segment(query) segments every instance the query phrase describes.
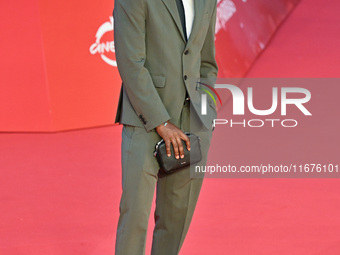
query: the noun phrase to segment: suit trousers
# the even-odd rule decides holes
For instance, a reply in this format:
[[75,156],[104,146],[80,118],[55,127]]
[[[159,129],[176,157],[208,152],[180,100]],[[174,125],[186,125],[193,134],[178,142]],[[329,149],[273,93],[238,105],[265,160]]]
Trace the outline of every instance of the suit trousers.
[[[156,187],[156,208],[154,213],[155,225],[153,236],[152,248],[151,255],[174,255],[178,254],[188,230],[195,208],[203,181],[203,178],[193,178],[190,174],[190,166],[172,174],[161,176],[159,173],[159,166],[153,154],[156,144],[161,138],[154,129],[149,133],[143,128],[132,126],[124,125],[122,133],[122,194],[120,204],[120,214],[117,231],[115,253],[117,255],[144,255],[148,224],[149,217],[155,189]],[[205,165],[211,137],[211,131],[204,128],[198,117],[190,118],[190,101],[185,101],[180,118],[177,123],[173,123],[184,131],[192,131],[194,125],[196,130],[194,133],[200,136],[201,140],[202,154],[203,160],[198,164]]]

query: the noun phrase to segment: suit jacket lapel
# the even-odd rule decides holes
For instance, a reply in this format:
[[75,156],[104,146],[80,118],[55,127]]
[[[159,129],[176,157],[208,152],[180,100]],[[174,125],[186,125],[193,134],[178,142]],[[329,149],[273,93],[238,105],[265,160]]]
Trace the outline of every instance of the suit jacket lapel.
[[182,39],[186,42],[186,37],[185,39],[184,35],[183,31],[180,17],[178,11],[177,5],[175,0],[162,0],[165,5],[170,13],[181,35]]
[[194,40],[195,36],[196,36],[200,29],[200,25],[203,17],[204,7],[204,0],[194,0],[194,3],[195,13],[193,25],[191,33],[189,37],[188,43],[189,43]]
[[[188,43],[192,41],[194,39],[200,28],[200,24],[202,20],[203,16],[204,8],[204,0],[194,0],[194,4],[195,14],[193,25],[191,33],[189,37]],[[188,42],[184,36],[180,18],[175,0],[162,0],[165,5],[172,16],[173,19],[179,31],[184,42]]]

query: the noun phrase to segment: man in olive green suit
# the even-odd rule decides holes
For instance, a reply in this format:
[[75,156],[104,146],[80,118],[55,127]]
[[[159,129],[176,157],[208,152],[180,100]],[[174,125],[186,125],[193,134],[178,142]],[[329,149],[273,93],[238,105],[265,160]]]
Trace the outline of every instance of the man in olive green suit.
[[[216,15],[216,0],[180,0],[115,0],[114,15],[114,36],[118,68],[123,82],[116,119],[116,121],[124,124],[122,134],[122,183],[123,191],[120,204],[120,213],[116,241],[116,255],[141,255],[145,253],[145,243],[149,216],[155,188],[157,184],[155,219],[155,225],[151,255],[174,255],[179,253],[192,218],[202,183],[202,178],[193,178],[188,168],[166,176],[159,176],[159,166],[153,154],[155,144],[161,139],[165,139],[168,156],[178,158],[183,156],[183,148],[181,140],[185,140],[187,149],[190,150],[190,141],[183,131],[194,131],[201,137],[203,159],[200,165],[205,163],[212,133],[212,120],[216,115],[213,102],[209,101],[207,115],[200,115],[200,104],[201,92],[193,81],[202,78],[216,79],[217,73],[214,42]],[[171,144],[175,155],[170,155]],[[192,27],[188,25],[192,18]]]

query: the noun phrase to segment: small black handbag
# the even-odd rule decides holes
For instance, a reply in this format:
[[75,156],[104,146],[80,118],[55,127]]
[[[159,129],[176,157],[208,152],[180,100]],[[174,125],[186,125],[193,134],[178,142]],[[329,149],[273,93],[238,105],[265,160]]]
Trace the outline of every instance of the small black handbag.
[[156,144],[154,155],[159,163],[160,169],[163,173],[169,174],[177,171],[182,169],[187,166],[200,162],[202,158],[200,142],[200,138],[196,135],[192,133],[184,133],[189,137],[191,150],[189,152],[186,147],[186,143],[182,140],[183,145],[184,149],[184,158],[175,159],[174,152],[172,144],[171,145],[171,156],[169,157],[167,156],[165,143],[163,139]]

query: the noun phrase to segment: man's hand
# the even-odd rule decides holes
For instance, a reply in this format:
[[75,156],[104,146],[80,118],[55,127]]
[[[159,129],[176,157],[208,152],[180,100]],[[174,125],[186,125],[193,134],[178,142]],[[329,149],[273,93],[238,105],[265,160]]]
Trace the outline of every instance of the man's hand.
[[184,134],[184,132],[174,125],[168,121],[166,125],[162,124],[156,127],[156,130],[158,134],[162,137],[165,142],[167,155],[169,158],[171,155],[171,143],[173,146],[176,160],[180,158],[178,157],[184,158],[184,150],[183,145],[181,140],[184,140],[186,144],[188,150],[190,151],[190,141],[187,135]]

